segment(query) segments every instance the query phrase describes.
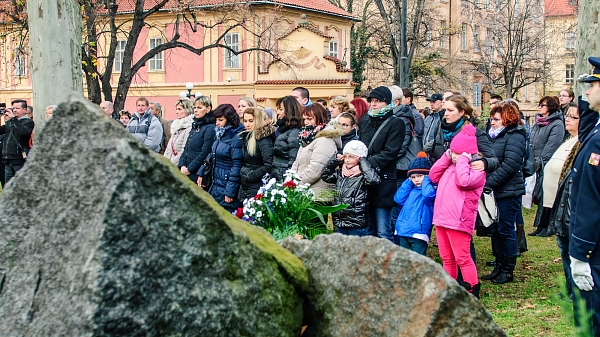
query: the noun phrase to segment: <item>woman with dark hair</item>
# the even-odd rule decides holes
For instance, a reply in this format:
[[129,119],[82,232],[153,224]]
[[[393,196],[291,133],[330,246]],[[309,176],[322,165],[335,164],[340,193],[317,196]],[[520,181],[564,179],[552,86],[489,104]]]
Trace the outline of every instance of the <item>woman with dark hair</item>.
[[[212,111],[216,120],[215,133],[215,140],[212,146],[210,157],[214,164],[212,183],[208,191],[220,205],[231,212],[235,211],[241,204],[238,198],[238,194],[240,183],[240,171],[243,165],[243,144],[238,134],[243,129],[243,125],[241,125],[239,116],[235,108],[230,104],[222,104]],[[202,186],[202,180],[205,166],[203,165],[198,174],[198,185]]]
[[[534,158],[535,162],[536,180],[536,186],[533,195],[542,196],[542,200],[533,200],[537,204],[543,203],[543,191],[544,167],[552,157],[563,141],[565,132],[564,121],[564,117],[556,98],[549,96],[545,96],[539,102],[539,112],[536,116],[536,122],[531,129],[530,136],[530,153]],[[535,231],[527,234],[531,236],[548,236],[547,230],[551,208],[544,208],[540,220],[533,224],[538,226]],[[540,208],[544,207],[540,205]]]
[[523,163],[526,147],[526,130],[521,124],[520,114],[517,108],[507,102],[501,102],[493,106],[490,113],[491,123],[489,134],[492,140],[492,146],[499,163],[498,168],[486,176],[486,187],[493,190],[498,209],[499,219],[492,237],[492,246],[496,261],[493,272],[488,275],[483,276],[482,280],[490,280],[496,284],[511,282],[518,252],[518,244],[515,226],[518,212],[521,207],[521,196],[525,194],[524,178],[522,173]]
[[[469,125],[473,115],[473,109],[464,96],[458,95],[454,95],[449,97],[445,103],[445,113],[434,134],[434,141],[429,143],[423,150],[428,153],[432,162],[437,161],[449,148],[450,143],[455,135],[459,133],[464,125]],[[498,166],[498,162],[489,137],[483,130],[476,129],[477,146],[483,157],[482,159],[472,162],[471,166],[474,170],[485,171],[489,173],[493,172]]]
[[277,100],[276,104],[277,122],[278,129],[277,130],[278,135],[274,143],[273,158],[273,169],[270,177],[281,180],[285,172],[290,169],[295,160],[299,148],[298,137],[302,123],[302,108],[296,99],[292,96],[285,96]]
[[369,111],[369,106],[367,102],[362,98],[356,98],[351,101],[350,102],[352,108],[353,106],[356,113],[356,121],[360,121],[363,116]]
[[300,147],[295,161],[292,166],[292,170],[298,173],[302,183],[306,183],[310,185],[310,189],[314,192],[317,200],[328,202],[333,201],[333,194],[327,192],[333,189],[333,185],[325,183],[321,178],[324,169],[330,158],[337,154],[337,150],[341,147],[341,142],[342,128],[336,123],[331,125],[327,125],[327,114],[325,108],[319,104],[314,104],[305,107],[302,113],[303,121],[303,126],[298,136]]
[[345,112],[339,115],[338,122],[342,129],[342,135],[341,137],[342,145],[341,149],[338,150],[338,154],[343,154],[343,147],[349,142],[353,140],[358,140],[359,138],[356,126],[357,122],[356,118],[351,112]]
[[132,117],[130,112],[126,110],[120,110],[118,114],[119,120],[123,125],[124,126],[126,127],[128,123],[131,118]]
[[191,129],[187,138],[186,144],[179,160],[179,165],[180,171],[195,183],[201,186],[197,173],[210,153],[215,136],[215,130],[214,126],[215,120],[211,112],[212,108],[212,103],[210,97],[206,96],[200,96],[195,99],[193,110],[193,120]]
[[568,88],[567,88],[560,91],[558,96],[560,105],[560,109],[566,117],[569,107],[570,103],[572,103],[574,99],[574,94],[572,90]]
[[267,115],[263,109],[255,107],[253,108],[248,108],[244,111],[243,120],[245,130],[240,135],[244,144],[244,163],[241,172],[241,186],[239,196],[240,201],[250,198],[255,196],[262,184],[262,179],[265,174],[271,173],[273,160],[273,145],[275,138],[275,132],[276,128],[270,123],[266,123]]

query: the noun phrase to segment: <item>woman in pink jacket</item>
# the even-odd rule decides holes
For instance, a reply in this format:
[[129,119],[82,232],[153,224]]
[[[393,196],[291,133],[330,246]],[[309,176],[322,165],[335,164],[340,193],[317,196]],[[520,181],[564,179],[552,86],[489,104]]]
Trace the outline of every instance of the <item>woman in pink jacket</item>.
[[461,285],[474,295],[479,298],[479,284],[476,267],[470,254],[470,243],[474,230],[478,207],[478,201],[482,193],[486,179],[485,172],[472,170],[469,163],[478,155],[476,131],[472,125],[465,125],[460,132],[453,139],[450,145],[450,149],[434,164],[430,171],[429,177],[433,183],[438,183],[437,195],[434,203],[433,224],[435,225],[440,255],[443,263],[443,267],[453,279],[457,279],[459,266],[464,280]]

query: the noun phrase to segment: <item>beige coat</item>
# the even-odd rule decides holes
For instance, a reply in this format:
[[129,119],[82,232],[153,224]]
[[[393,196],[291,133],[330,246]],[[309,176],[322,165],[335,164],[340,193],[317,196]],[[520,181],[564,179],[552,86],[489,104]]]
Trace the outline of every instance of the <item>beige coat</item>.
[[335,126],[329,125],[323,130],[317,133],[315,138],[311,143],[306,146],[299,148],[296,159],[293,164],[291,169],[296,172],[301,178],[301,182],[309,184],[311,190],[315,193],[317,200],[327,202],[333,200],[333,194],[335,185],[324,182],[321,178],[322,173],[327,163],[332,156],[337,154],[338,148],[341,148],[341,140],[342,130],[339,125]]
[[190,115],[185,118],[174,120],[171,125],[171,137],[166,147],[164,155],[167,158],[176,166],[178,166],[180,158],[186,144],[188,136],[192,126],[193,119],[193,115]]

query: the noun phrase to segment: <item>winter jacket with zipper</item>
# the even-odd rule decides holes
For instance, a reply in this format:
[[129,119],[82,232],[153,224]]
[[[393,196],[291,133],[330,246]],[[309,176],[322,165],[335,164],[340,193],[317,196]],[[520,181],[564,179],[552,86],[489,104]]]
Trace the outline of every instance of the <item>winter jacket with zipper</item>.
[[310,188],[315,194],[318,201],[331,201],[333,198],[333,185],[325,182],[321,179],[324,169],[330,158],[337,153],[338,148],[341,147],[341,138],[342,130],[340,124],[327,126],[316,134],[314,140],[305,146],[301,146],[298,151],[296,159],[293,164],[291,169],[299,174],[302,183],[310,184]]
[[496,138],[492,139],[492,145],[499,162],[497,169],[491,173],[487,175],[486,185],[492,189],[496,198],[517,197],[525,194],[524,178],[522,173],[526,146],[526,132],[524,126],[513,126],[503,129]]
[[434,139],[435,133],[440,124],[442,118],[444,114],[444,110],[436,113],[431,113],[425,118],[424,122],[423,133],[423,137],[422,139],[424,147],[430,142]]
[[248,137],[250,137],[250,132],[244,132],[240,135],[244,144],[244,163],[241,170],[241,184],[239,196],[240,201],[250,198],[255,196],[262,185],[262,177],[266,174],[270,174],[273,166],[273,146],[275,138],[275,134],[276,128],[270,124],[264,126],[255,132],[254,135],[256,142],[255,152],[252,156],[248,151]]
[[424,128],[424,119],[417,108],[412,103],[408,105],[410,109],[413,114],[415,120],[414,129],[415,135],[418,137],[423,138]]
[[419,239],[428,242],[431,235],[433,216],[434,203],[436,195],[436,191],[433,184],[428,176],[424,176],[421,187],[416,187],[410,179],[406,179],[396,193],[393,200],[398,204],[403,206],[395,225],[395,231],[394,235]]
[[333,224],[339,228],[363,228],[368,226],[367,217],[367,213],[369,205],[368,191],[369,187],[380,183],[380,177],[365,158],[360,158],[359,165],[362,174],[354,177],[343,177],[341,166],[343,162],[333,156],[329,161],[323,171],[322,179],[327,183],[335,184],[336,193],[334,197],[334,204],[348,204],[347,208],[334,213],[332,215]]
[[[498,166],[498,159],[492,146],[491,140],[487,133],[477,128],[476,129],[477,146],[479,151],[483,156],[483,160],[485,165],[485,171],[489,173],[493,172]],[[440,122],[435,132],[433,143],[426,149],[424,151],[428,152],[430,159],[434,162],[444,156],[445,152],[449,149],[451,141],[445,141],[441,127],[441,123]],[[459,130],[454,135],[458,134]]]
[[29,141],[34,128],[34,121],[26,115],[20,118],[14,117],[6,121],[5,125],[0,126],[0,134],[4,134],[2,142],[2,160],[6,163],[16,164],[16,165],[24,163],[25,159],[23,157],[22,152],[28,153],[30,148],[29,145]]
[[[240,185],[240,172],[243,165],[244,156],[243,151],[243,143],[239,136],[239,132],[243,130],[243,124],[235,129],[231,128],[226,130],[220,139],[216,139],[212,145],[211,155],[214,160],[214,167],[212,184],[209,189],[209,192],[220,205],[229,211],[232,212],[242,205],[238,198],[238,194]],[[198,176],[203,176],[205,166],[203,165],[198,172]],[[225,196],[234,199],[231,203],[225,203]]]
[[170,160],[175,166],[179,165],[180,158],[184,150],[192,125],[193,121],[193,115],[189,115],[184,118],[178,119],[172,122],[170,129],[171,132],[170,137],[164,152],[164,156]]
[[443,155],[432,167],[429,174],[429,177],[433,183],[438,183],[438,187],[434,207],[433,224],[436,226],[463,232],[472,236],[474,231],[476,217],[478,210],[478,202],[484,188],[486,176],[485,172],[472,170],[470,167],[470,159],[466,156],[462,155],[458,156],[456,164],[453,164],[451,160],[447,155]]
[[571,187],[572,183],[571,170],[569,170],[567,174],[560,183],[558,189],[550,217],[548,228],[548,235],[555,234],[562,237],[569,235],[569,226],[571,215]]
[[549,121],[549,124],[545,126],[539,126],[536,122],[531,129],[530,136],[530,141],[531,153],[534,157],[536,161],[536,164],[543,164],[537,162],[540,157],[543,163],[544,164],[548,162],[554,153],[562,143],[564,139],[565,130],[562,111],[558,110],[545,118]]
[[291,168],[296,158],[299,148],[298,135],[300,131],[300,128],[290,128],[286,126],[281,126],[278,131],[281,132],[274,142],[273,157],[273,169],[270,177],[282,180],[286,171]]
[[381,208],[390,208],[396,206],[393,197],[397,189],[396,182],[396,161],[405,133],[405,129],[404,122],[398,118],[391,111],[385,115],[380,117],[373,117],[368,115],[363,121],[359,128],[359,136],[361,141],[368,147],[379,127],[383,124],[386,119],[392,119],[385,125],[377,136],[369,150],[367,159],[371,165],[380,176],[381,180],[380,184],[370,187],[369,196],[371,206]]
[[157,153],[160,151],[160,147],[163,137],[163,127],[159,119],[152,115],[151,109],[148,109],[141,117],[138,112],[134,113],[126,128],[133,136],[145,145],[151,150]]
[[[397,156],[398,161],[406,155],[409,144],[412,139],[412,136],[415,123],[415,119],[413,114],[411,110],[408,106],[402,104],[402,105],[396,107],[393,111],[395,116],[401,119],[404,123],[405,128],[405,132],[402,144]],[[397,169],[402,169],[397,166]]]
[[190,132],[183,152],[180,159],[178,167],[186,166],[190,173],[189,178],[196,183],[198,177],[197,173],[200,168],[211,151],[215,136],[215,119],[212,115],[212,112],[209,112],[201,118],[194,118]]
[[341,154],[343,154],[343,149],[346,145],[349,142],[353,140],[359,140],[359,138],[358,133],[356,128],[353,128],[348,134],[344,135],[341,136],[342,145],[340,149],[338,149],[338,153]]

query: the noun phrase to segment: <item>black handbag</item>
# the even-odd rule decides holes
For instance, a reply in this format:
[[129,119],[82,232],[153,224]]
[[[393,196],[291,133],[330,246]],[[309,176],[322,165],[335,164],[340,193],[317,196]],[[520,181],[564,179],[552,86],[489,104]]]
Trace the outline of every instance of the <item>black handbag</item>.
[[543,199],[543,181],[544,177],[543,172],[543,166],[538,175],[537,177],[532,197],[532,200],[534,204],[539,205],[542,203]]
[[204,169],[202,179],[202,185],[208,190],[212,184],[214,176],[215,162],[214,158],[212,154],[208,154],[210,155],[205,159],[204,164]]

